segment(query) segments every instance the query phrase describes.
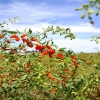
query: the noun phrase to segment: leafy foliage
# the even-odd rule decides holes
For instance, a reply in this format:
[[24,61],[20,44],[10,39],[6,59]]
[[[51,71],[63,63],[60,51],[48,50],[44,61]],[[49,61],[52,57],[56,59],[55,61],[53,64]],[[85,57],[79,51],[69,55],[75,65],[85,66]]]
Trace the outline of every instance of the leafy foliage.
[[[92,18],[92,14],[96,13],[94,14],[97,16],[98,16],[100,11],[100,0],[89,0],[89,3],[87,4],[82,4],[84,5],[80,8],[76,8],[75,10],[77,11],[82,10],[84,11],[82,15],[81,14],[81,19],[84,19],[86,16],[87,14],[89,21],[90,19],[90,22],[93,26],[94,24],[94,22]],[[98,45],[100,37],[100,36],[92,36],[92,41],[95,41]]]
[[[25,29],[23,33],[22,33],[18,31],[11,31],[4,29],[3,30],[1,26],[0,43],[0,74],[0,99],[5,100],[19,99],[22,100],[52,100],[58,100],[56,99],[62,100],[66,100],[67,97],[69,99],[67,100],[72,100],[89,99],[93,98],[94,100],[100,98],[100,77],[100,73],[99,69],[100,65],[99,61],[93,63],[94,60],[89,57],[88,58],[84,57],[80,58],[80,56],[79,55],[75,55],[73,51],[69,49],[66,53],[66,48],[58,48],[54,43],[52,39],[50,40],[42,41],[46,38],[48,38],[48,33],[52,32],[52,36],[53,35],[58,33],[65,38],[75,39],[75,37],[71,32],[70,28],[65,29],[58,26],[55,29],[53,26],[45,28],[43,33],[33,33],[31,29]],[[31,48],[36,51],[32,52],[27,52],[27,47]],[[18,45],[11,45],[13,44],[17,43],[16,44],[18,43]],[[98,58],[98,60],[100,56],[97,56]],[[87,74],[87,70],[89,70],[88,72]]]

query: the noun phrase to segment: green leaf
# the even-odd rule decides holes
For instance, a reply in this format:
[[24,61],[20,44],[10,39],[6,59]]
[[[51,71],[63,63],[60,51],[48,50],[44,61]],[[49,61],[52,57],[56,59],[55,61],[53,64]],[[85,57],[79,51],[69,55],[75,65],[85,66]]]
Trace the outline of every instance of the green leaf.
[[60,36],[63,35],[63,31],[60,31]]
[[98,16],[99,15],[99,11],[96,11],[96,16]]
[[30,27],[29,32],[29,34],[32,34],[32,31]]
[[55,45],[53,44],[55,43],[51,44],[51,46],[56,48],[57,51],[58,47],[59,46]]
[[21,80],[25,80],[27,76],[28,75],[23,75],[21,78]]
[[94,0],[89,0],[90,2],[94,2]]
[[81,19],[85,18],[85,14],[86,15],[84,12],[81,16]]
[[84,4],[83,6],[84,8],[88,8],[90,6],[88,4]]
[[100,0],[98,0],[99,5],[100,4]]
[[44,37],[47,38],[46,31],[44,31]]
[[56,33],[53,29],[52,32],[53,35],[56,34]]
[[52,31],[53,29],[53,24],[51,27]]
[[97,45],[99,43],[100,42],[96,39],[95,41]]
[[88,14],[93,14],[94,12],[94,10],[93,9],[89,9],[88,12]]
[[49,25],[46,30],[46,32],[52,31],[52,30]]
[[84,9],[82,8],[76,8],[75,11],[82,10]]
[[67,28],[66,31],[70,31],[70,28]]
[[89,14],[88,17],[91,21],[92,19],[92,18]]
[[63,38],[67,38],[69,36],[67,35]]
[[12,31],[6,30],[2,30],[2,32],[4,32],[14,34],[19,33],[16,31]]
[[57,51],[61,51],[64,52],[66,48],[61,48]]

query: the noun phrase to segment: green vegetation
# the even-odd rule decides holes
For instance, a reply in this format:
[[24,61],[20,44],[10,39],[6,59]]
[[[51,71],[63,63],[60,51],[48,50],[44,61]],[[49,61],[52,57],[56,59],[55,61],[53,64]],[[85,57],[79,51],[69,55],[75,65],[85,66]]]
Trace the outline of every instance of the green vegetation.
[[[65,29],[58,26],[55,29],[53,26],[49,27],[46,28],[48,29],[42,29],[45,31],[42,33],[37,33],[33,34],[32,30],[30,29],[27,31],[22,32],[16,31],[10,31],[3,28],[6,23],[5,21],[4,23],[0,23],[0,100],[100,100],[100,53],[84,53],[76,54],[72,51],[65,52],[65,48],[58,48],[54,43],[52,39],[46,41],[42,41],[48,38],[47,33],[50,32],[54,35],[59,33],[61,35],[59,36],[64,36],[64,38],[70,38],[70,40],[75,39],[75,35],[71,32],[70,28]],[[83,8],[77,9],[75,10],[84,10],[82,9],[88,10],[88,14],[90,15],[94,12],[91,8],[91,11],[88,4],[83,4]],[[32,48],[37,52],[27,53],[27,47]],[[95,6],[96,2],[100,4],[100,0],[95,0],[95,4],[94,0],[90,0],[90,4],[91,2],[95,5],[89,6],[91,7]],[[11,23],[16,21],[15,17],[14,20],[10,20],[7,22],[11,21]],[[23,56],[22,54],[21,56],[20,52],[24,52]],[[83,13],[82,18],[84,18],[85,17]],[[14,43],[18,44],[14,46],[13,43]],[[99,42],[95,39],[97,43]],[[92,21],[92,17],[90,20]],[[96,14],[97,15],[100,13]]]
[[[25,100],[55,100],[66,100],[67,97],[67,100],[99,100],[100,98],[100,60],[99,62],[100,57],[100,53],[96,53],[90,54],[86,53],[74,54],[71,55],[67,53],[62,53],[64,56],[64,58],[58,59],[56,55],[57,54],[54,54],[51,59],[48,55],[41,57],[41,53],[35,53],[35,52],[31,54],[21,55],[7,54],[4,56],[1,55],[0,62],[0,83],[1,81],[0,88],[0,98],[2,98],[2,100],[18,100],[16,99]],[[77,64],[75,63],[73,62],[77,62]]]

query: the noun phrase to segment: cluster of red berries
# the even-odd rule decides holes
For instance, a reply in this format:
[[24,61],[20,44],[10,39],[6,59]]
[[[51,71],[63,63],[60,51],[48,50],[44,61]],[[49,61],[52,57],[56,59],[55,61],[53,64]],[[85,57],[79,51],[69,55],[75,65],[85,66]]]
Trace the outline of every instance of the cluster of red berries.
[[72,58],[73,65],[76,67],[78,67],[77,59],[74,54],[73,56],[72,54],[71,58]]

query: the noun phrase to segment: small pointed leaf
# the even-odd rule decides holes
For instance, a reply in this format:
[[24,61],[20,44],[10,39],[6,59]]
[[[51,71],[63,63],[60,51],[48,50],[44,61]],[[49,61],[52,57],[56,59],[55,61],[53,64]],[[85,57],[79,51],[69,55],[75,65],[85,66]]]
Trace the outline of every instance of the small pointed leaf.
[[83,13],[81,17],[81,19],[85,18],[85,13]]
[[89,14],[88,17],[91,21],[92,19],[92,18]]
[[75,11],[82,10],[84,9],[82,8],[76,8]]
[[99,15],[99,11],[96,11],[96,16],[98,16]]
[[88,8],[90,6],[88,4],[84,4],[83,6],[84,8]]
[[94,0],[89,0],[90,2],[94,2]]

